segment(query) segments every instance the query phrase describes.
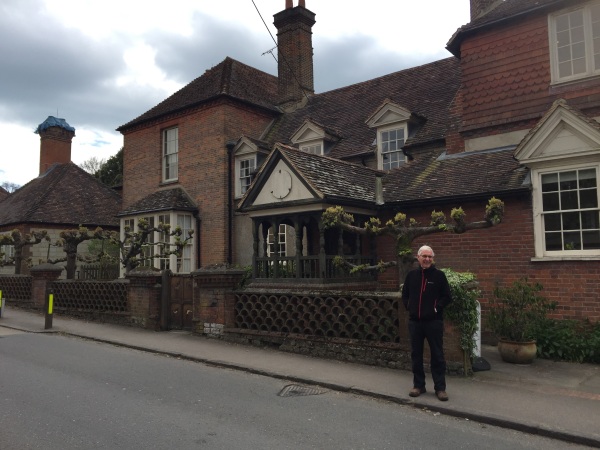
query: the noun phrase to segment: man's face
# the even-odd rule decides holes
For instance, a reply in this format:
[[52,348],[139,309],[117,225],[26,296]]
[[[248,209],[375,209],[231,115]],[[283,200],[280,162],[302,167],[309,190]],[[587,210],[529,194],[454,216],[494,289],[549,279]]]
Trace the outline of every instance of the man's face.
[[433,254],[431,250],[423,249],[420,255],[418,255],[418,261],[421,267],[421,268],[426,269],[430,267],[432,265],[433,261]]

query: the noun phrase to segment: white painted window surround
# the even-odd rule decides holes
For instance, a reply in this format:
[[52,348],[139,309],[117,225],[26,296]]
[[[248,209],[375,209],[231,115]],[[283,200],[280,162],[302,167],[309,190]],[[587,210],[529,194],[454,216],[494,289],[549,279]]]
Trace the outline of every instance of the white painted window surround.
[[551,67],[551,77],[553,83],[560,83],[578,80],[600,75],[600,0],[582,4],[549,15],[548,21]]

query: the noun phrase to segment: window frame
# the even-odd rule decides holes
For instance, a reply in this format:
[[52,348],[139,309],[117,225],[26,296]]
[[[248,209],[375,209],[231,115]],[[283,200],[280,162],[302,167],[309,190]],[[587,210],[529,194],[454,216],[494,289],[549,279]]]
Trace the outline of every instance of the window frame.
[[[153,258],[151,262],[147,262],[143,264],[146,267],[153,267],[160,270],[170,270],[174,273],[189,273],[196,269],[195,243],[198,238],[197,223],[193,214],[183,211],[176,211],[172,210],[140,215],[126,217],[121,219],[120,240],[124,240],[124,228],[126,223],[133,224],[132,230],[137,232],[139,219],[153,220],[155,227],[160,223],[168,224],[180,224],[180,217],[189,217],[189,223],[194,233],[192,239],[188,242],[184,248],[183,261],[174,254],[160,258]],[[155,232],[150,238],[148,242],[152,242],[156,245],[166,245],[173,246],[175,243],[175,236],[169,236],[168,244],[159,244],[165,241],[166,236],[159,232]],[[153,249],[146,249],[147,254],[152,253],[152,256],[159,251],[154,247]],[[183,233],[181,237],[183,239],[187,238],[187,229],[182,228]],[[189,271],[179,270],[181,268],[186,269],[186,260],[189,264]],[[121,267],[122,275],[124,269]]]
[[[600,1],[593,1],[582,6],[580,5],[558,11],[549,15],[548,20],[549,39],[551,70],[551,80],[552,84],[557,84],[586,79],[593,77],[600,76],[600,46],[594,53],[594,44],[592,14],[592,8],[597,8],[600,15]],[[581,10],[583,18],[583,38],[585,62],[585,70],[584,72],[561,77],[559,67],[559,55],[557,23],[559,18]],[[598,69],[594,68],[596,64],[594,59],[598,59]],[[600,34],[598,38],[600,41]]]
[[299,146],[300,150],[305,152],[317,155],[322,155],[324,154],[323,149],[324,149],[323,140],[320,140],[316,141],[312,141],[303,143]]
[[[178,127],[176,126],[162,130],[162,182],[170,182],[177,181],[179,173],[178,167],[179,151]],[[175,131],[175,138],[169,140],[169,134]],[[169,144],[174,142],[173,146]]]
[[[538,168],[531,171],[533,192],[534,216],[535,253],[537,258],[547,259],[562,258],[574,258],[579,259],[587,257],[597,258],[600,257],[600,249],[576,250],[546,250],[546,240],[545,217],[550,212],[544,211],[542,185],[542,178],[544,175],[565,173],[565,172],[578,171],[589,169],[594,169],[596,177],[596,200],[597,204],[596,208],[583,208],[559,210],[554,210],[554,213],[561,213],[570,211],[575,212],[586,210],[596,210],[600,215],[600,164],[593,162]],[[578,231],[582,230],[581,223]]]
[[[378,160],[378,168],[381,170],[391,170],[399,168],[405,164],[407,160],[406,156],[402,150],[406,142],[408,134],[408,127],[406,122],[396,122],[386,126],[377,128],[377,138]],[[384,143],[383,138],[383,134],[398,130],[402,130],[404,135],[402,141],[402,145],[399,146],[397,150],[383,152]],[[387,154],[398,154],[403,157],[397,161],[397,165],[386,168],[386,164],[383,156]],[[391,166],[394,163],[390,163]],[[389,140],[385,142],[390,142]]]
[[[257,167],[257,153],[247,153],[242,155],[237,156],[235,161],[236,179],[235,187],[236,195],[236,199],[244,195],[250,186],[252,181],[252,174],[256,171]],[[242,177],[242,163],[246,161],[253,161],[253,166],[245,177]],[[245,186],[243,181],[245,178],[249,178],[249,183]]]
[[[287,257],[287,224],[280,224],[278,232],[278,248],[277,257]],[[267,234],[267,257],[273,257],[275,252],[275,247],[273,227],[270,227]]]

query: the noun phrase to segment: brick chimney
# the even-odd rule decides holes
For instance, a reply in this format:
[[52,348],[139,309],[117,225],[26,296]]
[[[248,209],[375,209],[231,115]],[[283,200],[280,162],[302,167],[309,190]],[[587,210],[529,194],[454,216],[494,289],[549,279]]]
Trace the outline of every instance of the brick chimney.
[[470,13],[471,21],[488,12],[491,8],[490,7],[499,0],[470,0]]
[[71,161],[71,147],[72,139],[75,135],[75,128],[71,127],[64,119],[50,116],[43,123],[38,126],[35,132],[40,135],[40,175],[44,174],[52,164],[63,164]]
[[314,94],[312,31],[312,27],[315,23],[315,14],[305,8],[305,0],[299,0],[298,7],[293,7],[293,0],[285,0],[286,9],[274,15],[274,24],[278,31],[278,88],[279,104],[284,110],[289,111],[303,106],[310,95]]

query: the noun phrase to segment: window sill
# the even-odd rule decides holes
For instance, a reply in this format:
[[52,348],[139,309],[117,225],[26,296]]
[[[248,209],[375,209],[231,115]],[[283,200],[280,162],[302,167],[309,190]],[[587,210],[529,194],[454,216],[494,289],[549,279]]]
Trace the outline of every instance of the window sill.
[[161,181],[159,184],[159,186],[166,186],[180,183],[178,179],[173,179],[175,180]]
[[600,261],[600,255],[595,255],[593,256],[563,256],[561,257],[557,256],[535,257],[531,258],[531,262],[550,262],[573,261]]
[[596,86],[600,85],[600,75],[595,75],[566,81],[557,81],[551,82],[549,89],[549,93],[555,95]]

